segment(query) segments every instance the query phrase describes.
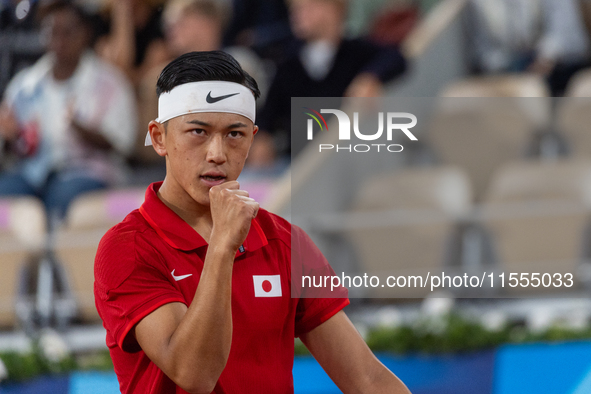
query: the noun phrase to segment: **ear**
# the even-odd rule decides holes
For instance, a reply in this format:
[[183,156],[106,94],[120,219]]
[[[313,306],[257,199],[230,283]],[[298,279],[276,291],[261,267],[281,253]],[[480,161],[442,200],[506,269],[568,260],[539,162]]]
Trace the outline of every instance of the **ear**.
[[250,152],[250,150],[254,141],[254,137],[257,133],[259,131],[259,127],[255,125],[254,126],[253,133],[247,153],[246,158],[247,159]]
[[151,120],[148,126],[151,139],[153,147],[157,154],[163,157],[167,155],[166,147],[165,143],[166,135],[166,131],[164,125],[153,120]]

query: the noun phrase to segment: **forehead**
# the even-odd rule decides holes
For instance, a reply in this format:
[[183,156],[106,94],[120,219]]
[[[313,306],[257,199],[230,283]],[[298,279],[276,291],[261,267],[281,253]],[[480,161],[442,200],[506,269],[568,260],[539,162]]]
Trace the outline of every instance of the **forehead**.
[[80,28],[84,26],[84,25],[78,14],[75,11],[68,8],[61,8],[53,11],[44,17],[42,21],[42,27],[53,29],[58,28]]
[[242,127],[253,128],[253,122],[244,116],[235,113],[213,112],[204,112],[202,113],[195,113],[182,115],[169,120],[169,127],[185,127],[191,124],[201,124],[209,126],[213,128]]

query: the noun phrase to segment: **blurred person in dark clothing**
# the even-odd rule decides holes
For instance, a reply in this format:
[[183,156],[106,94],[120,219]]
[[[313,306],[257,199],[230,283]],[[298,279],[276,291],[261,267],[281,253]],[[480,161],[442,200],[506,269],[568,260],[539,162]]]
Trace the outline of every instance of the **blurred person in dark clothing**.
[[158,99],[154,87],[162,70],[167,63],[177,57],[188,52],[222,50],[232,55],[241,65],[244,69],[258,81],[261,97],[265,96],[268,85],[268,79],[263,62],[254,51],[244,47],[223,47],[223,34],[233,14],[230,2],[221,0],[171,0],[166,3],[163,13],[163,25],[166,41],[167,59],[147,72],[138,85],[138,99],[140,118],[140,138],[136,143],[136,157],[142,161],[147,162],[162,160],[153,151],[144,149],[144,134],[149,121],[157,117],[158,107]]
[[98,40],[95,47],[99,56],[119,67],[130,79],[135,86],[145,74],[156,65],[166,61],[167,57],[166,46],[162,29],[162,0],[108,0],[106,9],[110,11],[109,32]]
[[224,34],[224,46],[245,46],[251,48],[260,56],[277,64],[285,59],[285,47],[293,38],[289,23],[289,14],[285,0],[225,0],[232,3],[233,12],[231,20]]
[[0,108],[0,136],[19,156],[13,166],[0,174],[0,195],[35,195],[43,200],[51,217],[63,217],[71,201],[80,193],[105,187],[123,179],[122,157],[131,149],[135,136],[137,119],[133,92],[127,80],[116,68],[100,60],[88,47],[91,34],[86,14],[78,7],[67,1],[57,0],[40,9],[42,20],[42,33],[47,43],[47,52],[38,62],[16,75],[9,84]]
[[251,150],[248,164],[255,167],[269,165],[275,155],[287,155],[291,154],[290,137],[290,113],[291,97],[369,97],[382,95],[382,85],[405,72],[406,63],[398,49],[391,47],[383,47],[360,38],[353,39],[345,38],[345,23],[347,11],[347,0],[292,0],[290,10],[292,29],[299,41],[295,44],[292,54],[287,61],[280,65],[270,87],[265,105],[258,122],[261,131]]

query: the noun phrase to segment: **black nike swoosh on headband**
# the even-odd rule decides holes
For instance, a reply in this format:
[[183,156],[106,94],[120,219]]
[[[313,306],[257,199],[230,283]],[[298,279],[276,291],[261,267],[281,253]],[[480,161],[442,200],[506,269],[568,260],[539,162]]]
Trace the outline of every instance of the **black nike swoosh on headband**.
[[235,93],[217,97],[212,97],[211,94],[211,90],[206,97],[206,102],[212,104],[225,99],[239,94],[240,93]]

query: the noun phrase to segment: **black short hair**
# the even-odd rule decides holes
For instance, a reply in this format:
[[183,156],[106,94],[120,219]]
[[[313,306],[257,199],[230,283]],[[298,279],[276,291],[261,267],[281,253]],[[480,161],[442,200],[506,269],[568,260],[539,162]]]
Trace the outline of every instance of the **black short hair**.
[[222,51],[206,51],[202,52],[191,52],[183,54],[168,64],[162,71],[158,79],[156,89],[158,97],[163,93],[169,92],[175,87],[186,83],[206,81],[223,81],[239,83],[251,90],[255,98],[258,99],[260,95],[260,91],[256,82],[240,65],[232,56]]

